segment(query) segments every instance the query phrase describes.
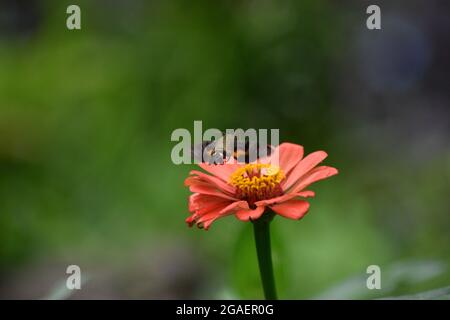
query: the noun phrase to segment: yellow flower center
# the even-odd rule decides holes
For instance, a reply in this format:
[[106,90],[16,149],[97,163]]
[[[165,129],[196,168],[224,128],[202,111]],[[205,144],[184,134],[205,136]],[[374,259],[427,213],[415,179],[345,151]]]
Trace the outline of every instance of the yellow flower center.
[[229,183],[236,188],[236,196],[240,199],[247,200],[250,206],[253,206],[254,202],[272,198],[281,195],[283,192],[280,185],[281,181],[286,177],[283,172],[279,167],[269,164],[248,164],[238,169],[231,175]]

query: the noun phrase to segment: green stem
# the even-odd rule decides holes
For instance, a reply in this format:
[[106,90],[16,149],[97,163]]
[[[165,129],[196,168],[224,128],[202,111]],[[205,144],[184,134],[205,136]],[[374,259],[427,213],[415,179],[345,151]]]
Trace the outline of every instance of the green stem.
[[273,270],[272,260],[271,253],[270,230],[270,223],[273,217],[273,212],[264,214],[261,218],[253,222],[254,230],[254,234],[256,246],[261,279],[264,291],[265,299],[270,300],[276,300],[277,298]]

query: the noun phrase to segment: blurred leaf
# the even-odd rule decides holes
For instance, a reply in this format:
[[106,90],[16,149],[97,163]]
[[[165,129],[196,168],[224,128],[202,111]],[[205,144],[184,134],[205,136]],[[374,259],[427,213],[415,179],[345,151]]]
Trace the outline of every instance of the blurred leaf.
[[445,263],[438,261],[409,261],[396,263],[388,267],[381,267],[381,290],[369,290],[366,285],[368,274],[364,274],[353,276],[332,287],[316,297],[316,299],[355,299],[375,296],[380,294],[385,295],[391,293],[402,285],[406,287],[430,280],[443,274],[447,270]]
[[390,297],[382,298],[380,299],[404,300],[450,300],[450,286],[442,288],[441,288],[410,295],[406,295],[394,297]]
[[[71,295],[75,293],[76,290],[71,290],[67,288],[66,284],[66,280],[67,279],[63,280],[55,286],[47,296],[42,299],[45,300],[64,300],[69,299]],[[83,277],[81,279],[81,286],[83,286],[90,280],[90,276],[83,273]]]

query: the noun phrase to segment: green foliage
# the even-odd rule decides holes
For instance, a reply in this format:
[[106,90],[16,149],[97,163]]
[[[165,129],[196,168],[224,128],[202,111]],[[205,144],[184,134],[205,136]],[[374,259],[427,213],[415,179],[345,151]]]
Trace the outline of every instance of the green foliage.
[[[205,283],[217,285],[222,290],[207,288],[202,297],[262,298],[251,227],[230,217],[216,222],[208,232],[186,228],[188,190],[182,184],[191,167],[173,165],[170,160],[170,132],[179,127],[192,129],[194,120],[203,120],[204,128],[281,128],[281,140],[303,144],[307,153],[322,148],[331,154],[326,163],[340,168],[340,175],[314,186],[317,197],[311,200],[310,213],[299,222],[276,217],[272,224],[275,271],[280,298],[308,298],[320,296],[332,284],[362,272],[370,264],[388,265],[408,259],[423,259],[450,262],[448,205],[449,157],[434,157],[418,165],[408,158],[386,155],[369,159],[353,148],[357,133],[338,124],[333,112],[337,107],[332,97],[330,61],[340,54],[341,45],[336,35],[339,28],[328,2],[310,1],[265,2],[260,7],[245,3],[203,1],[197,5],[182,1],[138,1],[140,5],[105,8],[96,2],[82,1],[83,29],[79,32],[66,31],[61,14],[65,8],[46,0],[39,26],[29,37],[3,39],[0,44],[0,269],[5,270],[32,263],[39,258],[57,257],[113,263],[125,261],[136,250],[157,243],[191,244],[215,272],[205,274]],[[392,289],[389,293],[401,295],[449,285],[446,268],[442,275]],[[364,291],[346,296],[353,298],[367,297]],[[411,271],[414,278],[422,271]],[[349,137],[343,144],[339,137]]]

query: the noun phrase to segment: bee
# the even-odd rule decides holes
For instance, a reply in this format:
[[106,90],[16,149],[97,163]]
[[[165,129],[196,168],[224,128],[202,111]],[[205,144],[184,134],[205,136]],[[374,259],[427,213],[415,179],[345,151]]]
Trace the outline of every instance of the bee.
[[218,139],[206,141],[202,141],[201,145],[193,148],[192,150],[192,154],[195,160],[198,161],[217,165],[226,163],[233,157],[238,163],[249,163],[254,161],[260,157],[267,156],[271,154],[273,150],[272,146],[263,147],[258,143],[257,139],[252,139],[246,135],[244,139],[239,139],[237,133],[230,134],[225,133]]

